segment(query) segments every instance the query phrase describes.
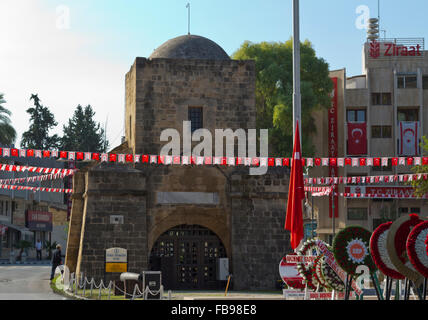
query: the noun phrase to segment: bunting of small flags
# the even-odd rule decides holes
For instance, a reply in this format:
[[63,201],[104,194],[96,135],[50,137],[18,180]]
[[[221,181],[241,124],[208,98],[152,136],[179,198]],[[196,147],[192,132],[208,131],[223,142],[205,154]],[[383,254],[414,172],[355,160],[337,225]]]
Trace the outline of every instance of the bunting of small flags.
[[382,183],[380,184],[388,183],[407,182],[421,180],[428,180],[428,173],[420,173],[418,174],[407,174],[391,175],[369,176],[338,177],[329,177],[307,178],[304,179],[304,183],[308,185],[320,185],[343,184],[371,184]]
[[27,190],[35,192],[40,191],[45,192],[64,193],[72,193],[72,189],[52,188],[40,187],[36,187],[24,186],[14,185],[0,184],[0,188],[2,189],[15,190]]
[[317,197],[328,196],[331,194],[333,187],[305,187],[304,190],[306,192],[310,192],[312,196]]
[[[51,150],[42,150],[7,148],[0,148],[0,157],[15,157],[26,158],[30,157],[41,158],[56,158],[73,161],[97,161],[115,163],[143,163],[152,164],[175,165],[179,164],[186,165],[217,165],[234,166],[238,165],[251,166],[287,167],[291,166],[290,158],[276,157],[215,157],[155,155],[133,154],[100,153],[90,152],[67,151]],[[303,165],[309,167],[327,166],[340,167],[350,166],[354,167],[369,166],[401,166],[428,165],[428,157],[353,157],[331,158],[318,158],[302,158]]]
[[31,182],[42,181],[53,180],[62,179],[67,176],[72,176],[75,172],[77,170],[68,170],[71,172],[65,172],[53,173],[45,175],[34,176],[30,177],[19,178],[5,179],[0,179],[0,184],[11,184],[22,183]]
[[16,165],[8,164],[0,164],[0,171],[19,172],[23,172],[27,171],[32,173],[51,174],[61,174],[70,175],[74,174],[75,170],[75,169],[50,168],[45,167],[25,166]]
[[[398,198],[415,199],[428,199],[428,195],[420,196],[411,195],[403,194],[384,194],[362,193],[334,193],[335,196],[339,196],[349,198],[367,198],[365,199],[372,198],[390,198],[394,199]],[[328,196],[332,193],[330,192],[325,191],[323,192],[315,192],[311,194],[312,196],[317,197]]]

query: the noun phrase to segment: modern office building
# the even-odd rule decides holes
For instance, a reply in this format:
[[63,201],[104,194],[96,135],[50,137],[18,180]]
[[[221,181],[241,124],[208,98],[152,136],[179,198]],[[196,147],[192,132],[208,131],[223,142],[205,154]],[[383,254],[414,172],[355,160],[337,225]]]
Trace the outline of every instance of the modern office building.
[[[362,75],[348,77],[345,69],[331,71],[330,75],[335,84],[331,110],[319,111],[316,116],[318,134],[315,138],[316,153],[319,157],[344,158],[365,158],[369,159],[365,165],[358,163],[340,165],[336,167],[318,166],[309,169],[309,177],[355,177],[354,183],[361,180],[356,177],[398,175],[412,173],[410,165],[396,165],[391,158],[421,157],[422,153],[420,145],[422,137],[428,135],[428,53],[424,49],[424,39],[418,38],[406,39],[375,39],[364,44],[362,58]],[[318,211],[317,232],[321,239],[331,241],[333,233],[349,225],[361,225],[371,231],[388,218],[410,213],[426,214],[428,207],[426,200],[404,197],[412,194],[411,186],[399,181],[369,184],[355,183],[338,185],[337,192],[347,195],[339,196],[333,203],[333,196],[314,199],[314,204]],[[366,194],[358,199],[348,194]],[[390,158],[387,162],[375,162],[384,157]],[[332,216],[333,204],[337,216]]]

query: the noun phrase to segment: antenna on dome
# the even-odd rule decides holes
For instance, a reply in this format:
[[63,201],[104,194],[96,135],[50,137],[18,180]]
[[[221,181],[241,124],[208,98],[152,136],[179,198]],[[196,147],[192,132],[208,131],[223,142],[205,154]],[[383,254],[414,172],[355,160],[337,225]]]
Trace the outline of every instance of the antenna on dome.
[[190,3],[187,3],[186,8],[188,8],[188,35],[190,35]]

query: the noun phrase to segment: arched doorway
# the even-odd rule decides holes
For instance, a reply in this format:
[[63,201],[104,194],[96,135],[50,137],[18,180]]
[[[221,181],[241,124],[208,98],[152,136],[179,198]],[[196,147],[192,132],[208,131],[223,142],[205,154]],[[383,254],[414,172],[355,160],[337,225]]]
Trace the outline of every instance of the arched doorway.
[[181,225],[170,229],[162,234],[153,245],[150,256],[150,269],[154,271],[162,271],[162,281],[164,288],[169,290],[192,289],[221,289],[224,283],[217,280],[217,259],[226,257],[226,251],[224,246],[218,236],[210,230],[204,227],[197,225]]

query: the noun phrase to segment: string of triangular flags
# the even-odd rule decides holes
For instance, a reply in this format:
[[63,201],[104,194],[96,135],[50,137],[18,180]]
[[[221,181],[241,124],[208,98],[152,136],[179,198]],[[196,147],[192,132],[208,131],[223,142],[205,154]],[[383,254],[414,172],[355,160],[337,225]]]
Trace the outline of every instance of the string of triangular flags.
[[[419,199],[428,199],[428,194],[421,196],[414,195],[413,192],[407,191],[409,192],[391,193],[360,193],[354,192],[356,193],[346,192],[334,192],[334,195],[349,198],[391,198],[395,199],[396,198]],[[329,187],[304,187],[304,191],[312,194],[310,196],[317,197],[331,196],[333,190],[333,186]]]
[[72,193],[72,189],[54,188],[40,187],[22,186],[18,185],[14,185],[0,184],[0,188],[2,189],[15,190],[27,190],[35,192],[39,191],[44,192],[64,193]]
[[[192,156],[151,155],[145,154],[124,154],[69,151],[49,150],[18,149],[14,148],[0,148],[0,157],[15,157],[56,158],[65,160],[86,161],[97,161],[113,163],[142,163],[171,165],[175,164],[190,165],[226,165],[233,166],[237,165],[256,166],[281,166],[289,167],[291,164],[291,159],[282,157],[214,157]],[[327,166],[335,166],[339,167],[350,166],[354,167],[367,166],[401,166],[428,165],[428,157],[356,157],[326,158],[302,158],[303,165],[308,167]]]
[[18,178],[4,179],[0,179],[0,184],[11,184],[22,183],[31,182],[44,181],[62,179],[75,173],[75,170],[68,170],[71,172],[65,172],[53,173],[45,175],[34,176],[30,177]]
[[0,189],[17,190],[27,190],[35,192],[44,192],[67,193],[72,193],[72,189],[55,188],[43,187],[38,187],[24,186],[14,185],[14,183],[20,183],[41,181],[61,179],[67,176],[73,175],[77,170],[75,169],[52,168],[44,167],[28,166],[24,166],[7,164],[0,164],[0,171],[13,172],[21,172],[40,173],[45,175],[34,176],[30,177],[15,178],[5,179],[0,179]]
[[386,183],[407,182],[421,180],[428,180],[428,173],[419,173],[417,174],[402,174],[390,175],[368,176],[339,177],[329,177],[307,178],[304,179],[304,183],[307,185],[320,185],[343,184],[367,184]]
[[27,171],[33,173],[52,174],[50,173],[56,174],[60,173],[61,174],[69,175],[74,174],[75,169],[52,168],[45,167],[27,166],[26,166],[7,164],[0,164],[0,171],[19,172],[23,172]]

